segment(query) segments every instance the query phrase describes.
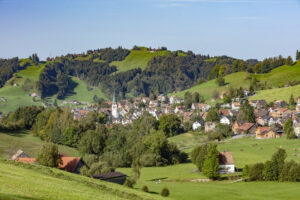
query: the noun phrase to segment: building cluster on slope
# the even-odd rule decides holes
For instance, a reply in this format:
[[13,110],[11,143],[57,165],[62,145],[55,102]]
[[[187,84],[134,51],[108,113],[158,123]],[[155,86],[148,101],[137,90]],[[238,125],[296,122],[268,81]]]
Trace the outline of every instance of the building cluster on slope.
[[[120,124],[125,125],[132,124],[137,119],[147,112],[157,119],[163,115],[175,114],[180,118],[182,122],[187,121],[191,121],[195,115],[202,120],[192,121],[192,130],[203,129],[205,132],[214,131],[217,124],[216,122],[207,122],[206,118],[211,107],[210,105],[202,103],[192,103],[190,109],[188,109],[183,105],[184,100],[176,96],[169,97],[165,95],[159,95],[154,101],[147,97],[141,97],[133,98],[131,101],[127,100],[116,101],[115,96],[112,102],[108,101],[104,107],[99,109],[94,107],[77,108],[72,110],[75,119],[79,119],[86,116],[87,113],[91,111],[97,111],[100,113],[105,113],[107,117],[107,124]],[[288,109],[286,101],[278,100],[274,102],[274,107],[268,107],[266,100],[252,100],[248,103],[254,108],[254,112],[256,119],[255,123],[237,120],[241,105],[240,99],[235,99],[232,103],[226,104],[222,104],[219,109],[220,119],[219,123],[231,126],[234,135],[247,134],[251,134],[256,135],[256,139],[275,138],[282,136],[283,132],[283,125],[287,119],[292,119],[294,131],[297,137],[300,137],[300,96],[297,100],[297,105],[295,110]]]

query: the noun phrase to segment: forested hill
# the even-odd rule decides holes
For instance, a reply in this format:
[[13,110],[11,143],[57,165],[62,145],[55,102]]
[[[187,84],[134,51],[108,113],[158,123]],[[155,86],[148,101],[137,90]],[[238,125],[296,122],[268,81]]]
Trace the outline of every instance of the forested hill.
[[134,48],[130,50],[120,47],[115,49],[110,48],[91,50],[81,54],[69,54],[53,58],[47,58],[47,61],[41,62],[36,54],[32,55],[29,59],[4,59],[0,60],[0,75],[1,79],[0,88],[17,72],[33,65],[40,67],[38,80],[34,84],[42,98],[54,97],[62,100],[75,94],[76,87],[78,86],[78,81],[84,82],[87,88],[96,88],[101,90],[107,98],[111,98],[114,93],[121,99],[136,96],[144,95],[148,96],[185,90],[208,80],[216,78],[221,78],[234,72],[247,71],[251,73],[268,73],[273,69],[285,64],[291,65],[293,62],[291,57],[287,58],[277,57],[266,59],[260,63],[256,60],[243,60],[225,56],[221,56],[211,57],[208,55],[195,54],[190,51],[186,52],[182,51],[169,51],[164,47],[156,49],[135,46]]
[[[143,95],[150,96],[153,94],[167,93],[184,90],[196,84],[200,81],[210,79],[215,77],[211,73],[212,69],[217,66],[224,66],[224,73],[230,73],[234,71],[242,71],[250,69],[258,63],[257,60],[252,60],[244,61],[225,56],[211,58],[209,55],[197,55],[190,51],[186,52],[180,51],[168,51],[165,47],[157,49],[153,49],[141,47],[135,47],[131,50],[124,49],[120,47],[116,49],[109,48],[94,50],[90,50],[83,54],[70,54],[52,59],[48,59],[50,62],[46,66],[41,75],[38,84],[39,89],[43,97],[50,96],[56,94],[59,99],[63,99],[71,89],[71,81],[70,76],[76,77],[92,86],[100,87],[105,95],[110,98],[114,92],[121,98]],[[235,70],[232,66],[236,66]]]

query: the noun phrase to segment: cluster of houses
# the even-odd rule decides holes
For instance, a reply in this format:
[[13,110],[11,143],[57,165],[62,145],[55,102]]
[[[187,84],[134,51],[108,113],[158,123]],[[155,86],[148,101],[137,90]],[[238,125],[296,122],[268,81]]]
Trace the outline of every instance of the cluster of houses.
[[[121,100],[118,103],[114,97],[112,102],[107,102],[105,108],[101,108],[89,107],[73,109],[74,119],[78,119],[86,116],[87,113],[93,110],[107,114],[107,124],[121,124],[126,125],[132,123],[146,112],[147,112],[157,119],[162,115],[175,114],[180,118],[182,122],[191,120],[195,115],[199,116],[202,120],[193,121],[192,126],[193,130],[202,129],[206,132],[213,131],[218,123],[212,122],[206,122],[206,118],[211,106],[203,103],[192,103],[191,108],[187,109],[183,104],[184,100],[176,96],[169,97],[165,95],[159,95],[155,101],[147,97],[137,97],[130,101],[128,100]],[[266,100],[252,100],[248,102],[254,109],[254,113],[256,118],[256,122],[252,123],[245,121],[239,121],[237,118],[241,105],[240,101],[236,100],[228,104],[222,104],[219,111],[220,115],[220,119],[219,123],[229,125],[231,126],[234,135],[249,134],[255,135],[257,139],[277,138],[283,135],[283,125],[287,119],[292,119],[294,131],[297,137],[300,137],[300,96],[297,100],[297,105],[295,110],[289,110],[286,102],[282,100],[278,100],[274,102],[274,107],[268,107]]]

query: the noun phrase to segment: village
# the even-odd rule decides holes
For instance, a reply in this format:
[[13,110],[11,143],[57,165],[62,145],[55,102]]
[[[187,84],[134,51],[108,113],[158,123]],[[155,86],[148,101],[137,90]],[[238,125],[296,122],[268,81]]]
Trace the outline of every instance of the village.
[[[218,123],[227,125],[231,127],[233,135],[231,136],[242,135],[252,135],[259,139],[277,138],[283,136],[283,126],[287,119],[292,119],[294,132],[298,138],[300,135],[300,96],[296,100],[297,105],[294,110],[289,109],[287,102],[280,100],[273,101],[273,106],[269,106],[265,100],[250,100],[249,103],[254,109],[255,119],[255,123],[237,119],[241,105],[245,99],[236,98],[231,103],[221,104],[218,110],[220,117],[219,122],[213,122],[205,120],[212,106],[204,103],[192,103],[190,109],[183,105],[184,99],[176,96],[159,95],[154,101],[147,97],[141,97],[133,98],[132,101],[126,100],[121,100],[117,102],[115,96],[112,101],[105,102],[105,107],[98,108],[92,106],[73,109],[74,119],[79,119],[85,117],[88,112],[93,111],[97,111],[100,113],[104,113],[107,117],[107,124],[118,124],[127,125],[132,123],[146,112],[150,114],[158,120],[160,116],[174,114],[180,118],[183,126],[183,122],[192,121],[192,127],[192,131],[202,130],[207,133],[208,132],[213,131]],[[226,95],[226,90],[220,94],[220,99],[223,99],[223,96]],[[194,117],[195,115],[197,120],[191,121],[196,118]]]

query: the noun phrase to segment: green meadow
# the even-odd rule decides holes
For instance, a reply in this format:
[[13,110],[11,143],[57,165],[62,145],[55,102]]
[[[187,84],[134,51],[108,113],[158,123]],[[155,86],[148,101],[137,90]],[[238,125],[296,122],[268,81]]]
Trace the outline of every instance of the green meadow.
[[57,169],[19,163],[14,163],[11,161],[0,161],[0,199],[7,200],[52,200],[56,199],[63,200],[88,200],[92,199],[111,200],[144,200],[169,199],[167,198],[162,198],[159,196],[127,188],[123,186],[73,174]]
[[280,88],[265,90],[258,91],[256,95],[249,98],[251,100],[256,100],[263,99],[267,101],[267,102],[271,102],[275,100],[284,100],[287,102],[289,102],[289,100],[292,93],[294,97],[295,98],[300,96],[300,85],[296,85],[296,86]]
[[[198,92],[203,95],[208,104],[212,104],[216,103],[211,101],[214,90],[218,92],[229,90],[229,87],[236,88],[243,87],[248,89],[250,85],[250,81],[249,77],[255,76],[258,80],[262,82],[262,83],[267,82],[267,87],[271,86],[273,88],[277,88],[280,86],[287,84],[288,81],[300,81],[300,62],[298,62],[292,66],[282,66],[277,68],[273,70],[269,73],[263,74],[249,74],[246,72],[239,72],[235,73],[225,76],[225,82],[228,83],[224,86],[219,87],[214,79],[180,92],[174,93],[168,95],[176,95],[180,97],[184,97],[184,93],[188,91],[191,92]],[[272,99],[272,98],[268,96],[273,90],[266,90],[264,91],[259,91],[257,97],[255,96],[251,99],[262,99],[267,98],[267,100]],[[278,90],[278,92],[283,92],[282,94],[276,93],[279,97],[278,98],[287,94],[290,94],[291,91],[298,95],[299,93],[299,88],[295,87],[295,88],[291,87],[290,89],[286,89]]]
[[[40,138],[32,136],[29,132],[30,131],[16,131],[12,132],[0,132],[0,157],[6,158],[8,159],[9,158],[20,149],[24,151],[29,155],[32,157],[36,157],[40,148],[45,142],[40,139]],[[73,148],[61,145],[58,145],[60,153],[64,153],[69,156],[78,156],[79,154],[77,150]]]
[[112,67],[113,65],[116,66],[118,68],[118,72],[122,72],[137,68],[145,69],[148,63],[151,59],[151,58],[155,56],[160,56],[165,55],[169,52],[167,50],[163,51],[161,51],[151,52],[144,48],[141,50],[131,50],[130,54],[122,61],[115,61],[110,64]]

